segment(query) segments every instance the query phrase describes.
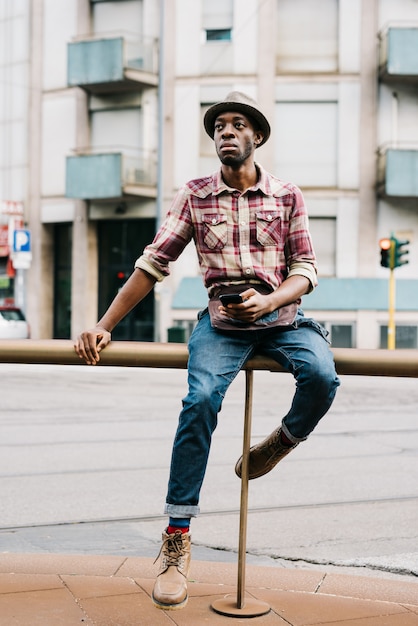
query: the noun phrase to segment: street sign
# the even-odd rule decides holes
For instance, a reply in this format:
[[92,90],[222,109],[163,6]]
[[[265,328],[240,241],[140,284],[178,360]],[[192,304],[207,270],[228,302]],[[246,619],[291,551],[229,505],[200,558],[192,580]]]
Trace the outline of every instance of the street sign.
[[13,252],[30,252],[31,248],[30,247],[31,240],[30,239],[30,231],[25,229],[15,229],[13,235]]
[[31,264],[32,257],[31,248],[31,239],[29,230],[21,228],[17,228],[12,231],[12,249],[11,258],[14,269],[29,269]]
[[9,251],[8,230],[8,226],[3,224],[0,224],[0,257],[8,257],[9,255]]
[[23,218],[24,212],[23,202],[9,201],[0,201],[0,214],[12,216],[17,216]]
[[32,252],[14,252],[11,258],[13,266],[15,270],[20,269],[29,269],[31,265],[32,256]]

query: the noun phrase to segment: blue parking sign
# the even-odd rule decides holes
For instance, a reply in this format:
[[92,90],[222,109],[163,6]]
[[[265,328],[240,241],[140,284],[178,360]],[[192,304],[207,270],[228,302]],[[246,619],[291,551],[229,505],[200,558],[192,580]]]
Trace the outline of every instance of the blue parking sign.
[[30,231],[25,229],[16,229],[13,233],[13,252],[30,252],[31,249],[30,244]]

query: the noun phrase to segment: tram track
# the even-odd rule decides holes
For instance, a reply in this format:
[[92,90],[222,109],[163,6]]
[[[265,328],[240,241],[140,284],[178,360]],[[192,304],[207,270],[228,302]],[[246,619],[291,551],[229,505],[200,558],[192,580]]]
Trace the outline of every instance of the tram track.
[[[303,503],[266,507],[249,507],[248,514],[271,513],[282,511],[300,510],[324,508],[343,506],[359,506],[367,504],[376,504],[389,503],[393,504],[403,502],[418,502],[418,495],[409,495],[411,496],[388,497],[351,500],[337,500],[317,503]],[[50,528],[64,526],[70,526],[86,524],[92,525],[97,524],[126,523],[133,523],[154,522],[162,520],[166,520],[166,515],[160,514],[158,515],[130,516],[110,517],[95,518],[80,520],[68,520],[8,526],[0,526],[0,532],[11,532],[15,530],[20,530],[34,528]],[[229,509],[219,509],[201,512],[198,516],[202,518],[236,515],[239,516],[239,508],[233,508]]]

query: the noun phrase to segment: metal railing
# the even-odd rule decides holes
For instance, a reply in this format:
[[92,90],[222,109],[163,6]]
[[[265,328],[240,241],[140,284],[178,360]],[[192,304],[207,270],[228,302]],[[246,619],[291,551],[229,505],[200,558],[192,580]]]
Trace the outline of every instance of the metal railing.
[[123,53],[123,67],[157,74],[158,70],[159,41],[156,37],[142,36],[137,33],[121,30],[93,34],[79,35],[73,38],[71,44],[84,44],[107,41],[121,40]]
[[[418,350],[409,349],[389,350],[355,349],[349,348],[332,348],[338,374],[343,375],[418,377]],[[109,344],[101,354],[101,365],[115,366],[169,368],[183,369],[187,367],[188,352],[186,344],[124,341],[117,341]],[[72,340],[0,340],[0,363],[36,363],[78,365],[82,363],[74,351]],[[283,368],[267,357],[257,356],[246,363],[244,370],[284,371]]]
[[[245,595],[246,536],[247,532],[249,456],[251,430],[253,392],[253,370],[283,371],[282,367],[269,358],[256,356],[244,365],[246,382],[243,439],[243,456],[241,486],[237,588],[236,598],[229,596],[212,602],[213,610],[223,615],[238,617],[255,617],[269,612],[270,605]],[[379,350],[333,349],[337,372],[342,375],[418,377],[418,350]],[[186,344],[139,342],[119,342],[111,342],[101,354],[101,365],[186,369],[188,353]],[[0,340],[0,363],[26,363],[78,365],[82,363],[74,351],[72,342],[68,340]]]

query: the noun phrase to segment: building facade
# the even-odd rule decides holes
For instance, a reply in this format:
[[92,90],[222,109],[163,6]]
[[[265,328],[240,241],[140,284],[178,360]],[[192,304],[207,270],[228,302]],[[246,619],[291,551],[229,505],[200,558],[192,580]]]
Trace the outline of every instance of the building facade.
[[[187,180],[213,172],[218,166],[213,144],[203,130],[202,119],[207,108],[233,90],[242,90],[258,100],[271,121],[272,137],[257,153],[257,160],[268,170],[299,185],[305,195],[319,268],[319,287],[302,301],[305,312],[328,326],[334,346],[369,348],[387,347],[389,270],[380,266],[379,239],[392,235],[409,242],[409,264],[396,269],[396,347],[418,348],[418,4],[413,0],[118,0],[6,0],[1,4],[0,27],[4,35],[0,66],[3,98],[0,107],[0,192],[3,239],[9,241],[10,213],[23,206],[22,226],[31,232],[31,269],[11,268],[8,244],[0,245],[0,296],[20,298],[30,322],[33,338],[71,337],[95,323],[132,270],[133,264],[165,215],[175,191]],[[114,339],[186,340],[206,299],[193,246],[189,244],[165,281],[115,329]]]

